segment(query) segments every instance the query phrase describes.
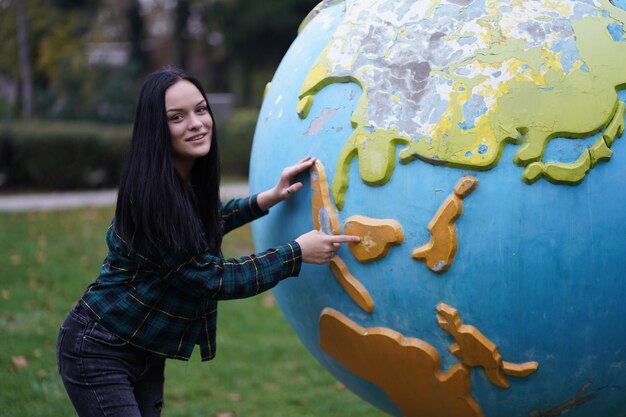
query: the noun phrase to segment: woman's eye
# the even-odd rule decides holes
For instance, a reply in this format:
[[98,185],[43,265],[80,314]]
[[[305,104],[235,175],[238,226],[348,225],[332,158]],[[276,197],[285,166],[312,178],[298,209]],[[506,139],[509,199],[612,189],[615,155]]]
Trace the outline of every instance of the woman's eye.
[[197,110],[198,113],[203,113],[207,111],[207,108],[205,107],[199,107]]
[[183,119],[182,115],[178,114],[176,115],[175,115],[171,117],[170,118],[171,121],[178,121]]

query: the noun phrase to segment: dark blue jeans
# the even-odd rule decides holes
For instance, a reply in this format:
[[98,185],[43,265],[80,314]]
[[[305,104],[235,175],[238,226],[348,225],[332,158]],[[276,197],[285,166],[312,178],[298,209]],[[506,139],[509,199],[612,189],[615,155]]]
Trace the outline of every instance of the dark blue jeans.
[[80,417],[160,417],[163,402],[164,369],[165,363],[164,358],[132,346],[112,334],[90,316],[79,304],[68,315],[61,327],[57,341],[57,365],[66,390],[77,412]]

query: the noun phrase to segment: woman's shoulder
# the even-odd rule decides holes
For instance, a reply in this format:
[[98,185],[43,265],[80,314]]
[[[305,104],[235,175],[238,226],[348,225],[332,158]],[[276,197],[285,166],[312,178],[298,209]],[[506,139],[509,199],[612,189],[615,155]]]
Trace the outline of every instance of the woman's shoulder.
[[114,249],[122,250],[129,249],[130,246],[126,239],[122,237],[116,226],[115,218],[113,218],[110,224],[106,234],[106,242],[110,250],[116,250]]
[[106,234],[106,241],[109,249],[117,252],[129,254],[136,251],[145,252],[148,248],[142,235],[142,234],[135,231],[125,231],[121,230],[120,225],[116,223],[115,217],[113,218]]

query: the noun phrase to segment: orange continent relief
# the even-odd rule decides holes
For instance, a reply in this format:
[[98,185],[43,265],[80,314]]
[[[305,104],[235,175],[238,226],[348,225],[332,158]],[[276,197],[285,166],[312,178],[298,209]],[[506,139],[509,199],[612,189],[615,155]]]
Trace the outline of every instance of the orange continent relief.
[[383,390],[405,417],[481,417],[485,415],[470,393],[471,385],[469,368],[459,362],[444,373],[440,371],[441,359],[439,354],[433,346],[418,338],[408,338],[391,329],[379,327],[363,328],[336,310],[327,307],[322,312],[320,319],[320,345],[324,351],[354,374],[374,384]]
[[508,388],[510,384],[504,374],[519,377],[525,377],[538,370],[538,362],[528,362],[519,364],[503,361],[502,357],[495,344],[486,337],[474,326],[463,324],[457,310],[449,305],[442,303],[436,307],[438,325],[456,340],[450,347],[450,352],[459,358],[462,363],[470,367],[481,366],[488,381],[501,388]]
[[349,248],[356,259],[363,263],[368,262],[375,261],[385,257],[393,245],[398,245],[404,241],[404,234],[401,226],[397,221],[389,219],[376,219],[358,215],[348,217],[344,224],[344,234],[359,236],[362,240],[357,243],[353,243],[349,244]]
[[334,275],[344,290],[357,305],[367,313],[372,313],[374,310],[374,302],[370,294],[363,284],[351,274],[347,266],[340,257],[335,256],[330,260],[329,265]]
[[337,213],[331,201],[329,191],[327,179],[324,167],[320,160],[316,160],[315,164],[310,170],[310,179],[312,194],[312,216],[315,229],[330,235],[336,235],[340,234],[340,227]]
[[449,196],[440,207],[428,226],[431,237],[429,242],[413,250],[412,254],[412,258],[419,261],[424,261],[429,269],[434,272],[442,273],[448,270],[451,266],[455,258],[458,247],[458,239],[455,224],[463,209],[463,204],[462,200],[469,195],[476,189],[478,182],[476,178],[469,176],[464,176],[457,184],[455,188],[454,193]]

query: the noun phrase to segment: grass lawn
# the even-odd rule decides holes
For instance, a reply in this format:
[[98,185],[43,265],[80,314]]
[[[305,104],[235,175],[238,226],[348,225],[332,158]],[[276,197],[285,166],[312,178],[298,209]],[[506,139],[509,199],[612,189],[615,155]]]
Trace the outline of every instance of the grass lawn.
[[[106,252],[104,236],[113,212],[112,208],[32,213],[0,213],[0,417],[62,417],[75,415],[56,370],[55,345],[58,327],[87,285],[95,279]],[[270,295],[266,293],[247,300],[221,302],[218,323],[218,355],[213,361],[201,363],[197,354],[188,362],[169,360],[166,366],[165,400],[164,417],[218,417],[383,416],[379,412],[342,387],[312,358],[293,333]],[[254,252],[249,228],[245,227],[228,235],[224,244],[225,256],[239,256]]]

